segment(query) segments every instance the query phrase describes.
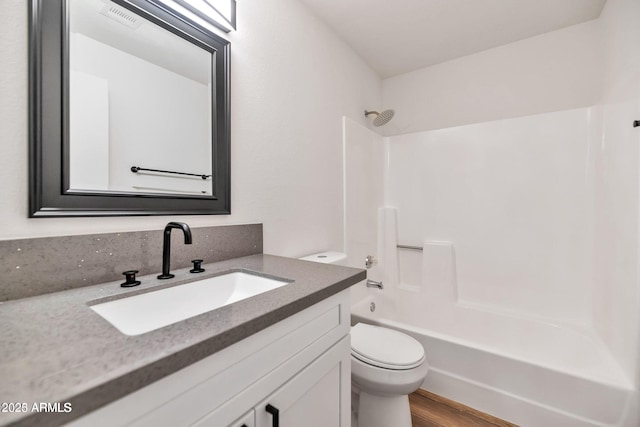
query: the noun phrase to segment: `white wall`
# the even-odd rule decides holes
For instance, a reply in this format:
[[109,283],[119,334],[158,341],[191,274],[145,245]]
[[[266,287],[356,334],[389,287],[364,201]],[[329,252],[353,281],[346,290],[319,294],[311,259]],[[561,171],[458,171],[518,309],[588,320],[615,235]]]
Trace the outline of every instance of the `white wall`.
[[70,169],[69,173],[70,187],[76,189],[92,189],[107,190],[109,186],[109,84],[107,80],[85,73],[70,70],[70,81],[74,83],[70,87],[70,114],[69,119]]
[[637,44],[640,39],[640,3],[636,0],[608,0],[601,15],[603,42],[604,83],[601,101],[601,140],[596,153],[597,164],[595,253],[597,261],[594,267],[596,283],[593,308],[594,324],[601,337],[629,375],[638,378],[638,335],[640,331],[640,287],[638,281],[639,206],[638,201],[640,186],[639,162],[640,128],[632,128],[632,121],[640,119],[640,51]]
[[264,222],[265,252],[294,256],[327,249],[343,249],[342,151],[342,117],[347,116],[364,125],[363,109],[381,104],[381,81],[374,72],[324,25],[296,0],[244,0],[238,3],[238,31],[230,35],[232,54],[232,166],[232,216],[27,219],[28,181],[27,128],[27,3],[22,0],[3,0],[0,22],[0,166],[0,239],[154,229],[162,228],[168,220],[184,220],[192,226],[207,226],[232,223]]
[[[366,256],[370,255],[380,260],[380,252],[378,246],[378,209],[384,204],[385,162],[385,155],[384,138],[356,121],[344,117],[344,148],[345,228],[344,243],[345,251],[348,257],[348,265],[357,268],[364,268]],[[382,280],[380,268],[382,264],[376,262],[368,272],[368,278],[378,281]],[[351,288],[353,302],[359,301],[365,294],[366,287],[359,285]]]
[[598,101],[601,83],[600,39],[598,21],[591,21],[488,50],[384,80],[383,85],[384,108],[395,108],[396,115],[391,123],[385,127],[385,135],[394,135],[555,111],[593,105]]

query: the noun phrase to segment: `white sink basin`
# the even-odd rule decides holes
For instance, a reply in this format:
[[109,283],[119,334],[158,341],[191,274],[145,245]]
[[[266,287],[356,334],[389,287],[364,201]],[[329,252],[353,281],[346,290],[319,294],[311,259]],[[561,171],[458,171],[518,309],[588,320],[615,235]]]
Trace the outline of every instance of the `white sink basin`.
[[159,290],[120,299],[91,306],[93,310],[126,335],[139,335],[198,315],[268,291],[287,284],[287,281],[268,278],[242,272],[233,272],[222,275]]

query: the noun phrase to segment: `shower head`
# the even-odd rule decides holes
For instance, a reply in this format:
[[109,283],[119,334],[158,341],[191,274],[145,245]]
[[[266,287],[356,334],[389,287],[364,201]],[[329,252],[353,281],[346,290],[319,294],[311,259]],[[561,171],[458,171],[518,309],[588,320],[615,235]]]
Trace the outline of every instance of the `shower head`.
[[392,109],[388,109],[381,112],[373,111],[369,111],[365,110],[365,117],[375,113],[376,117],[373,120],[374,126],[381,126],[386,124],[394,117],[395,111]]

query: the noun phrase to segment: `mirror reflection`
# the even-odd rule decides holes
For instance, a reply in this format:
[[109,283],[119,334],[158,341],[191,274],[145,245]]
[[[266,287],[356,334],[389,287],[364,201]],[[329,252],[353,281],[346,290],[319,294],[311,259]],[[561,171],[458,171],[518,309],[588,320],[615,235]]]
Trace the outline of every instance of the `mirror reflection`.
[[159,193],[165,194],[208,195],[213,194],[212,179],[212,106],[214,95],[212,82],[214,57],[212,53],[107,0],[70,0],[69,5],[69,184],[71,192]]

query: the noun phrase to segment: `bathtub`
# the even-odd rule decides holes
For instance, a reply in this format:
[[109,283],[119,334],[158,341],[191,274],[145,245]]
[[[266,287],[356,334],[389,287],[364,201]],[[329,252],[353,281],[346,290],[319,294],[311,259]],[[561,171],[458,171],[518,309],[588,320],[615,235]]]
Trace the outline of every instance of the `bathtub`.
[[361,322],[383,326],[404,332],[420,341],[424,346],[430,370],[421,388],[435,393],[525,427],[623,426],[634,394],[633,386],[595,334],[589,330],[545,322],[535,319],[459,304],[453,306],[426,304],[409,291],[386,290],[371,290],[352,305],[352,323]]

